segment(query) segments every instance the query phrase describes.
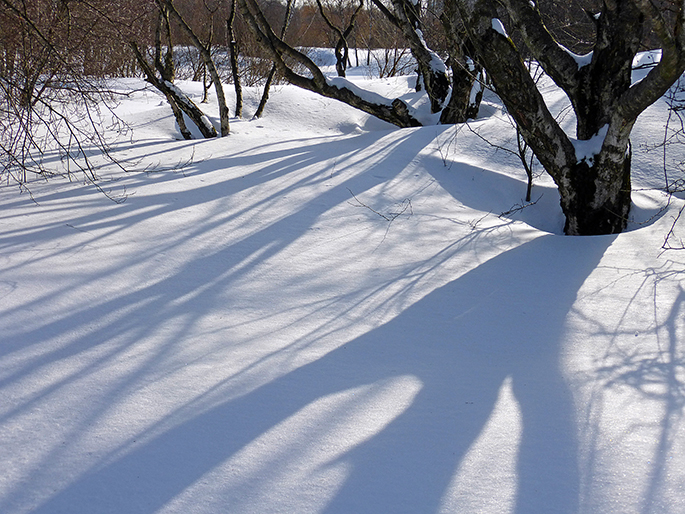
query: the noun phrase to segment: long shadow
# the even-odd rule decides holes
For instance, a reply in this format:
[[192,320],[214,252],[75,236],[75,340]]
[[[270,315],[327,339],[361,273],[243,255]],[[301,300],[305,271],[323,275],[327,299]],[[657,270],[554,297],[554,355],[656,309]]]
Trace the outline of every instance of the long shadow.
[[[8,341],[0,347],[0,356],[25,345],[27,341],[41,341],[70,327],[79,326],[84,320],[101,318],[128,305],[150,302],[163,307],[173,303],[181,293],[177,284],[170,288],[168,283],[181,279],[187,294],[210,283],[212,293],[218,293],[258,263],[280,251],[309,229],[319,216],[331,206],[350,199],[350,188],[359,194],[383,182],[404,168],[416,156],[410,152],[393,153],[392,149],[410,140],[429,141],[430,135],[414,131],[405,133],[400,137],[390,137],[381,144],[384,134],[365,134],[369,144],[388,154],[384,160],[374,155],[374,166],[368,166],[368,173],[344,175],[341,170],[348,166],[364,166],[364,158],[355,155],[359,142],[328,141],[297,150],[288,148],[257,155],[245,155],[215,161],[213,167],[225,167],[226,179],[217,183],[198,186],[181,194],[176,191],[153,194],[110,209],[77,211],[66,226],[59,210],[68,210],[63,201],[49,211],[55,213],[55,219],[36,227],[8,230],[0,235],[0,251],[23,244],[54,246],[54,250],[44,252],[33,261],[50,258],[73,251],[68,245],[57,244],[65,233],[76,229],[100,234],[86,238],[90,245],[142,223],[188,208],[230,197],[254,186],[267,184],[307,166],[316,166],[338,155],[338,171],[342,176],[334,185],[303,203],[287,217],[267,224],[263,229],[254,231],[242,241],[219,248],[199,261],[189,263],[180,276],[119,297],[108,299],[97,305],[87,305],[82,312],[70,312],[56,323],[29,327],[21,341]],[[124,266],[131,267],[169,249],[192,241],[194,237],[219,229],[246,214],[252,214],[246,223],[259,216],[259,208],[266,208],[273,199],[320,185],[330,178],[331,171],[325,169],[303,175],[285,186],[276,183],[272,192],[257,197],[242,209],[226,209],[222,203],[213,208],[206,221],[193,227],[181,238],[170,238],[168,243],[157,244],[127,260]],[[31,303],[18,303],[0,313],[8,318],[16,311],[36,307],[45,302],[57,302],[64,291],[60,290],[50,296],[44,296]],[[259,260],[235,273],[231,271],[252,255],[264,249],[268,250]],[[110,267],[102,277],[83,277],[84,282],[105,279],[121,270]],[[102,330],[110,338],[119,328],[103,325]],[[252,172],[237,176],[235,171],[250,166]],[[207,165],[201,164],[194,174],[208,173]],[[147,323],[140,327],[145,331],[153,330],[156,325]],[[406,146],[421,148],[421,143],[414,142]],[[195,300],[193,310],[201,314]],[[54,193],[55,199],[66,193]],[[192,276],[194,281],[187,281],[186,276]],[[68,284],[70,290],[78,284]],[[13,268],[8,267],[3,271],[11,272]],[[92,338],[84,344],[92,345]],[[160,307],[155,313],[165,310]]]
[[[206,254],[185,264],[168,276],[161,276],[119,293],[81,302],[57,316],[36,320],[11,337],[1,334],[0,358],[33,346],[44,345],[45,349],[5,371],[0,387],[5,388],[53,363],[75,358],[97,348],[103,349],[97,358],[83,360],[83,365],[68,371],[32,392],[3,413],[0,423],[5,423],[32,410],[55,393],[62,394],[85,378],[95,376],[141,342],[165,332],[160,345],[114,380],[103,383],[104,391],[93,394],[101,400],[79,410],[78,421],[64,434],[67,440],[77,440],[101,419],[108,407],[127,395],[138,381],[162,362],[179,346],[193,343],[188,340],[196,323],[222,303],[226,311],[225,296],[234,284],[262,262],[284,250],[310,228],[321,214],[350,197],[348,187],[359,193],[378,185],[403,169],[416,155],[411,152],[394,153],[391,149],[417,135],[419,142],[431,138],[415,131],[385,138],[383,134],[368,136],[367,142],[377,148],[380,139],[385,158],[358,151],[359,144],[331,141],[294,151],[287,148],[268,154],[269,162],[261,163],[263,156],[247,155],[225,161],[227,178],[212,185],[200,185],[184,194],[164,192],[149,194],[124,205],[96,211],[84,209],[65,219],[61,202],[44,210],[56,215],[44,223],[3,233],[0,243],[12,251],[15,244],[44,246],[46,257],[63,256],[87,243],[92,243],[151,219],[244,191],[252,185],[273,181],[273,190],[255,197],[244,210],[258,211],[253,217],[259,218],[259,208],[273,198],[315,185],[322,187],[318,194],[310,196],[283,218],[265,216],[252,226],[246,237],[210,248]],[[212,206],[210,218],[176,237],[172,237],[120,262],[105,262],[93,272],[61,281],[38,297],[25,300],[14,298],[3,306],[0,321],[7,322],[17,313],[48,305],[58,306],[63,297],[88,284],[101,283],[110,289],[112,280],[159,252],[181,245],[193,245],[195,236],[217,230],[227,230],[229,221],[240,217],[241,212],[223,204]],[[68,449],[55,447],[41,453],[44,465],[36,466],[24,483],[29,483],[45,469],[50,475],[52,463]],[[320,186],[332,173],[321,164],[340,154],[341,146],[352,165],[339,158],[336,179],[329,187]],[[17,485],[0,504],[2,512],[18,498],[26,498],[28,486]],[[273,180],[310,165],[314,169],[282,184]],[[64,233],[77,228],[80,234],[88,231],[96,233],[63,242]],[[100,508],[84,499],[76,502],[84,511],[101,512]],[[352,166],[363,166],[369,156],[374,158],[367,174],[357,174]],[[132,496],[124,500],[121,512],[135,512]],[[251,166],[250,173],[236,173],[243,166]],[[90,493],[81,489],[77,496],[90,497]],[[161,485],[160,492],[167,494],[169,485]],[[352,171],[343,174],[340,169],[349,165]],[[422,144],[411,143],[409,147],[420,148]],[[199,174],[210,171],[203,168],[196,170]],[[12,269],[1,270],[9,276]]]
[[[0,381],[1,389],[53,362],[72,358],[98,347],[104,348],[101,355],[84,366],[46,385],[0,416],[0,425],[32,409],[58,391],[91,375],[143,341],[170,326],[174,326],[164,344],[159,345],[142,364],[127,371],[127,379],[106,384],[108,402],[115,403],[138,380],[181,345],[186,344],[195,324],[222,302],[227,291],[257,265],[283,250],[313,225],[318,217],[331,206],[349,197],[348,186],[359,192],[373,187],[401,169],[414,157],[409,151],[389,158],[395,167],[382,160],[373,161],[383,169],[368,168],[373,174],[345,176],[322,194],[314,197],[284,218],[266,224],[243,239],[217,248],[213,252],[188,262],[172,276],[93,302],[87,302],[55,319],[29,325],[21,335],[10,338],[0,337],[0,358],[75,330],[82,330],[83,335],[53,346],[7,371]],[[74,226],[84,223],[89,230],[108,229],[107,234],[89,238],[90,243],[156,216],[207,200],[208,192],[214,198],[240,190],[240,179],[232,176],[210,190],[190,191],[176,203],[171,193],[156,194],[132,205],[122,217],[120,211],[88,213],[74,218]],[[340,149],[340,143],[330,142],[295,152],[284,150],[269,154],[270,161],[242,180],[243,187],[282,176],[297,168],[303,160],[310,164],[322,161]],[[66,282],[63,289],[52,290],[34,301],[14,302],[0,312],[0,320],[11,319],[15,312],[51,303],[58,304],[65,290],[78,289],[84,283],[102,281],[106,283],[114,276],[164,250],[165,246],[156,245],[126,260],[120,269],[118,265],[105,267],[101,276],[85,275]],[[192,242],[194,236],[226,226],[228,219],[238,217],[238,213],[230,211],[205,222],[179,239],[171,238],[168,247]],[[330,175],[326,172],[311,173],[285,187],[275,187],[272,196],[284,195]],[[30,237],[48,244],[59,239],[63,221],[57,221],[34,231]],[[73,436],[95,424],[108,405],[97,402],[87,413],[85,421]],[[9,234],[0,240],[6,244],[29,237],[23,234]],[[237,167],[255,163],[253,156],[230,164]],[[389,148],[407,139],[390,138]],[[91,320],[100,321],[84,330]],[[413,133],[420,138],[428,138],[425,134]],[[256,198],[253,205],[266,201]]]
[[[279,511],[278,503],[290,501],[305,484],[274,479],[277,470],[287,470],[304,459],[302,450],[317,451],[303,443],[289,447],[284,438],[256,453],[246,469],[239,466],[256,442],[321,401],[357,388],[384,388],[408,377],[417,384],[416,394],[384,424],[352,444],[338,441],[345,449],[326,464],[311,468],[311,480],[340,464],[348,471],[344,481],[319,509],[328,513],[437,512],[454,474],[491,415],[502,383],[510,379],[522,420],[522,434],[518,449],[516,514],[577,512],[579,478],[572,402],[559,362],[564,343],[564,323],[581,285],[596,266],[613,238],[569,238],[545,236],[502,254],[426,296],[397,317],[320,358],[235,399],[221,401],[214,406],[123,450],[100,468],[88,472],[34,511],[38,514],[97,512],[153,513],[191,493],[212,475],[213,485],[211,499],[221,512],[272,511]],[[325,432],[332,438],[351,418],[346,413],[355,411],[359,432],[366,432],[383,405],[369,404],[369,395],[347,395],[344,410],[302,428],[301,439]],[[228,383],[213,394],[234,395]]]
[[[41,207],[43,212],[61,213],[76,209],[78,214],[71,215],[70,225],[92,231],[110,227],[106,235],[129,228],[141,222],[190,207],[206,204],[243,192],[254,186],[273,182],[308,166],[317,166],[333,160],[336,170],[325,169],[305,176],[284,188],[276,184],[272,194],[249,206],[253,210],[272,199],[329,180],[334,170],[338,174],[348,166],[364,167],[365,158],[357,155],[359,147],[376,147],[386,158],[378,159],[377,154],[369,155],[375,164],[369,168],[369,173],[362,176],[352,176],[344,187],[336,187],[326,192],[325,197],[316,199],[322,205],[325,198],[335,197],[328,201],[333,204],[351,198],[348,189],[354,183],[355,192],[364,191],[381,183],[403,169],[416,155],[411,152],[391,152],[401,145],[421,149],[432,138],[426,133],[406,131],[396,138],[394,134],[380,133],[366,134],[350,140],[326,140],[298,149],[286,146],[277,150],[269,149],[268,145],[218,158],[208,162],[194,162],[184,170],[196,178],[222,169],[226,176],[224,180],[198,185],[182,194],[177,190],[147,195],[118,206],[108,205],[95,211],[86,209],[78,210],[74,207],[102,206],[103,199],[87,187],[45,194],[40,197],[45,206],[52,202],[58,202],[55,206]],[[9,229],[0,234],[0,248],[12,247],[27,240],[38,241],[58,239],[64,229],[64,219],[55,215],[55,221],[27,229]],[[182,180],[182,175],[171,173],[142,175],[128,181],[129,187],[134,188],[138,185],[148,185],[152,182]],[[216,223],[224,223],[245,213],[240,211],[221,217]],[[197,228],[197,233],[211,229],[214,225],[200,224]],[[6,209],[14,207],[10,202]]]

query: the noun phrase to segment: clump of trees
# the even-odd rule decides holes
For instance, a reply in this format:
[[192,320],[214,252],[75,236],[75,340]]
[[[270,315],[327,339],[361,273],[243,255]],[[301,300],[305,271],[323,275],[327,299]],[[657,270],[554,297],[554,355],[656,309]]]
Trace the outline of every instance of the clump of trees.
[[[233,81],[239,101],[241,88],[240,57],[264,63],[265,103],[271,81],[280,79],[345,103],[403,128],[421,124],[401,98],[385,99],[359,90],[344,78],[353,56],[358,61],[360,48],[399,46],[411,51],[417,72],[416,89],[425,92],[441,123],[462,123],[476,116],[483,88],[490,87],[500,96],[521,137],[558,186],[568,234],[579,235],[617,233],[626,228],[631,202],[631,130],[638,116],[676,82],[685,69],[685,5],[677,0],[436,0],[322,0],[282,3],[269,0],[127,0],[31,0],[0,0],[0,21],[6,29],[0,37],[1,123],[22,128],[1,139],[4,170],[25,169],[40,147],[33,139],[35,118],[49,127],[40,116],[51,109],[64,90],[77,91],[83,101],[97,101],[95,79],[140,73],[167,97],[184,137],[191,137],[184,120],[194,121],[205,137],[229,134],[229,114],[222,84]],[[197,60],[195,76],[212,85],[219,104],[220,131],[216,130],[198,108],[175,84],[174,45],[193,46]],[[565,133],[548,109],[529,70],[532,60],[568,95],[577,122],[574,135]],[[632,63],[638,51],[661,47],[661,59],[639,83],[631,83]],[[335,47],[337,77],[326,76],[303,48],[310,46]],[[218,55],[230,55],[231,68],[216,66]]]

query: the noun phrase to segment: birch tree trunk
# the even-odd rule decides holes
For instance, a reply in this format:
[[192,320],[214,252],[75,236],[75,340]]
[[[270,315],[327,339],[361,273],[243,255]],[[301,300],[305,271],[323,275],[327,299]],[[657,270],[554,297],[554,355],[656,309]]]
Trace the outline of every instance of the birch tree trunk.
[[146,77],[146,80],[165,95],[173,111],[181,132],[184,139],[193,139],[187,128],[183,116],[183,112],[196,125],[205,138],[212,138],[217,136],[216,129],[201,109],[184,93],[171,82],[162,78],[157,77],[154,70],[149,64],[140,51],[136,43],[131,42],[130,45],[138,62]]
[[[269,54],[283,75],[290,83],[329,98],[336,99],[399,127],[414,127],[422,125],[411,113],[409,108],[401,99],[390,100],[375,94],[362,91],[344,78],[338,77],[334,80],[327,79],[317,65],[307,56],[287,44],[273,32],[261,9],[256,0],[238,0],[239,7],[245,20],[256,39]],[[307,74],[297,73],[285,60],[297,63],[307,70]]]
[[[546,72],[569,97],[577,117],[576,137],[572,138],[564,132],[547,108],[518,51],[498,17],[496,0],[447,0],[454,3],[463,20],[468,34],[499,95],[518,126],[525,140],[559,188],[562,209],[566,217],[565,232],[571,235],[584,235],[618,233],[626,228],[631,204],[630,168],[631,164],[630,133],[639,114],[661,97],[685,70],[685,27],[683,23],[683,3],[679,3],[673,20],[669,23],[649,0],[605,0],[601,13],[595,16],[597,33],[593,52],[586,56],[575,56],[557,43],[546,29],[535,4],[526,0],[501,0],[530,51]],[[663,44],[662,60],[641,82],[631,85],[631,66],[643,36],[651,27]]]
[[172,0],[156,0],[161,9],[163,5],[178,22],[180,26],[200,53],[201,56],[214,85],[218,104],[221,129],[221,136],[223,137],[229,134],[230,130],[229,117],[229,109],[228,109],[221,79],[211,54],[210,48],[202,42],[175,7]]
[[236,106],[235,111],[236,117],[241,118],[242,116],[243,104],[243,96],[238,61],[238,44],[235,38],[233,27],[236,11],[236,0],[232,0],[231,5],[231,11],[228,19],[227,20],[227,35],[230,51],[230,61],[232,74],[236,96]]

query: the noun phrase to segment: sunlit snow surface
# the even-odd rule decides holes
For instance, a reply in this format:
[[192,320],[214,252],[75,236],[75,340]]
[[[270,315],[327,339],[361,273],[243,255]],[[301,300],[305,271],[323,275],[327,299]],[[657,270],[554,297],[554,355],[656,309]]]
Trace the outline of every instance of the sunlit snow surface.
[[[4,514],[290,513],[483,513],[682,514],[685,503],[685,252],[661,252],[661,246],[683,201],[652,189],[663,184],[662,154],[644,149],[664,135],[665,105],[653,106],[636,125],[634,141],[634,221],[623,235],[585,238],[560,236],[563,223],[554,186],[544,175],[536,178],[532,205],[522,210],[526,176],[513,156],[484,143],[473,131],[499,145],[515,148],[515,134],[494,97],[486,95],[479,119],[466,128],[438,126],[399,130],[343,105],[289,86],[276,86],[262,120],[249,120],[261,92],[247,88],[245,120],[233,119],[229,138],[182,142],[164,99],[150,89],[136,92],[116,109],[134,131],[121,134],[112,151],[132,172],[102,169],[100,186],[112,196],[129,195],[117,205],[89,185],[57,179],[30,185],[35,200],[6,185],[0,191],[0,510]],[[428,119],[427,100],[410,90],[414,78],[371,80],[354,67],[347,78],[390,99],[400,97]],[[553,87],[542,85],[549,107],[563,113],[565,103]],[[178,83],[200,103],[201,85]],[[202,105],[217,126],[216,103]],[[119,88],[144,87],[141,81],[128,81]]]

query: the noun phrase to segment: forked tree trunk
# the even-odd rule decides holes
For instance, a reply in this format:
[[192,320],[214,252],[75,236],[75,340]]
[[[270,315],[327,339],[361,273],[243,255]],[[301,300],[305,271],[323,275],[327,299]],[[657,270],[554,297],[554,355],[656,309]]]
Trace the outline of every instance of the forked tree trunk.
[[146,80],[165,95],[172,109],[184,139],[191,139],[192,137],[185,124],[182,113],[185,113],[188,117],[198,128],[205,138],[212,138],[217,136],[216,130],[202,110],[186,95],[171,82],[162,78],[157,77],[154,70],[145,59],[136,44],[132,42],[130,45],[138,62],[146,77]]
[[316,0],[320,13],[328,27],[335,32],[338,38],[334,51],[336,59],[336,70],[339,77],[346,77],[346,71],[349,61],[349,45],[347,40],[354,29],[354,24],[358,15],[363,7],[363,0],[359,0],[359,4],[351,16],[346,28],[342,29],[334,25],[332,21],[327,15],[321,0]]
[[[616,0],[604,3],[602,13],[596,17],[597,38],[592,54],[580,59],[559,45],[545,28],[535,3],[522,0],[501,0],[529,49],[545,71],[568,96],[577,116],[577,139],[572,140],[561,128],[546,106],[517,49],[499,21],[496,0],[446,0],[455,3],[469,35],[502,100],[528,145],[559,188],[562,209],[566,217],[565,233],[571,235],[619,234],[627,225],[630,206],[630,133],[639,114],[661,97],[685,70],[685,20],[682,5],[670,25],[649,0]],[[648,19],[664,46],[661,62],[643,79],[632,86],[630,81],[631,65],[646,27]]]
[[346,77],[346,71],[348,63],[349,47],[345,39],[341,37],[336,44],[334,52],[336,59],[336,71],[339,77]]

